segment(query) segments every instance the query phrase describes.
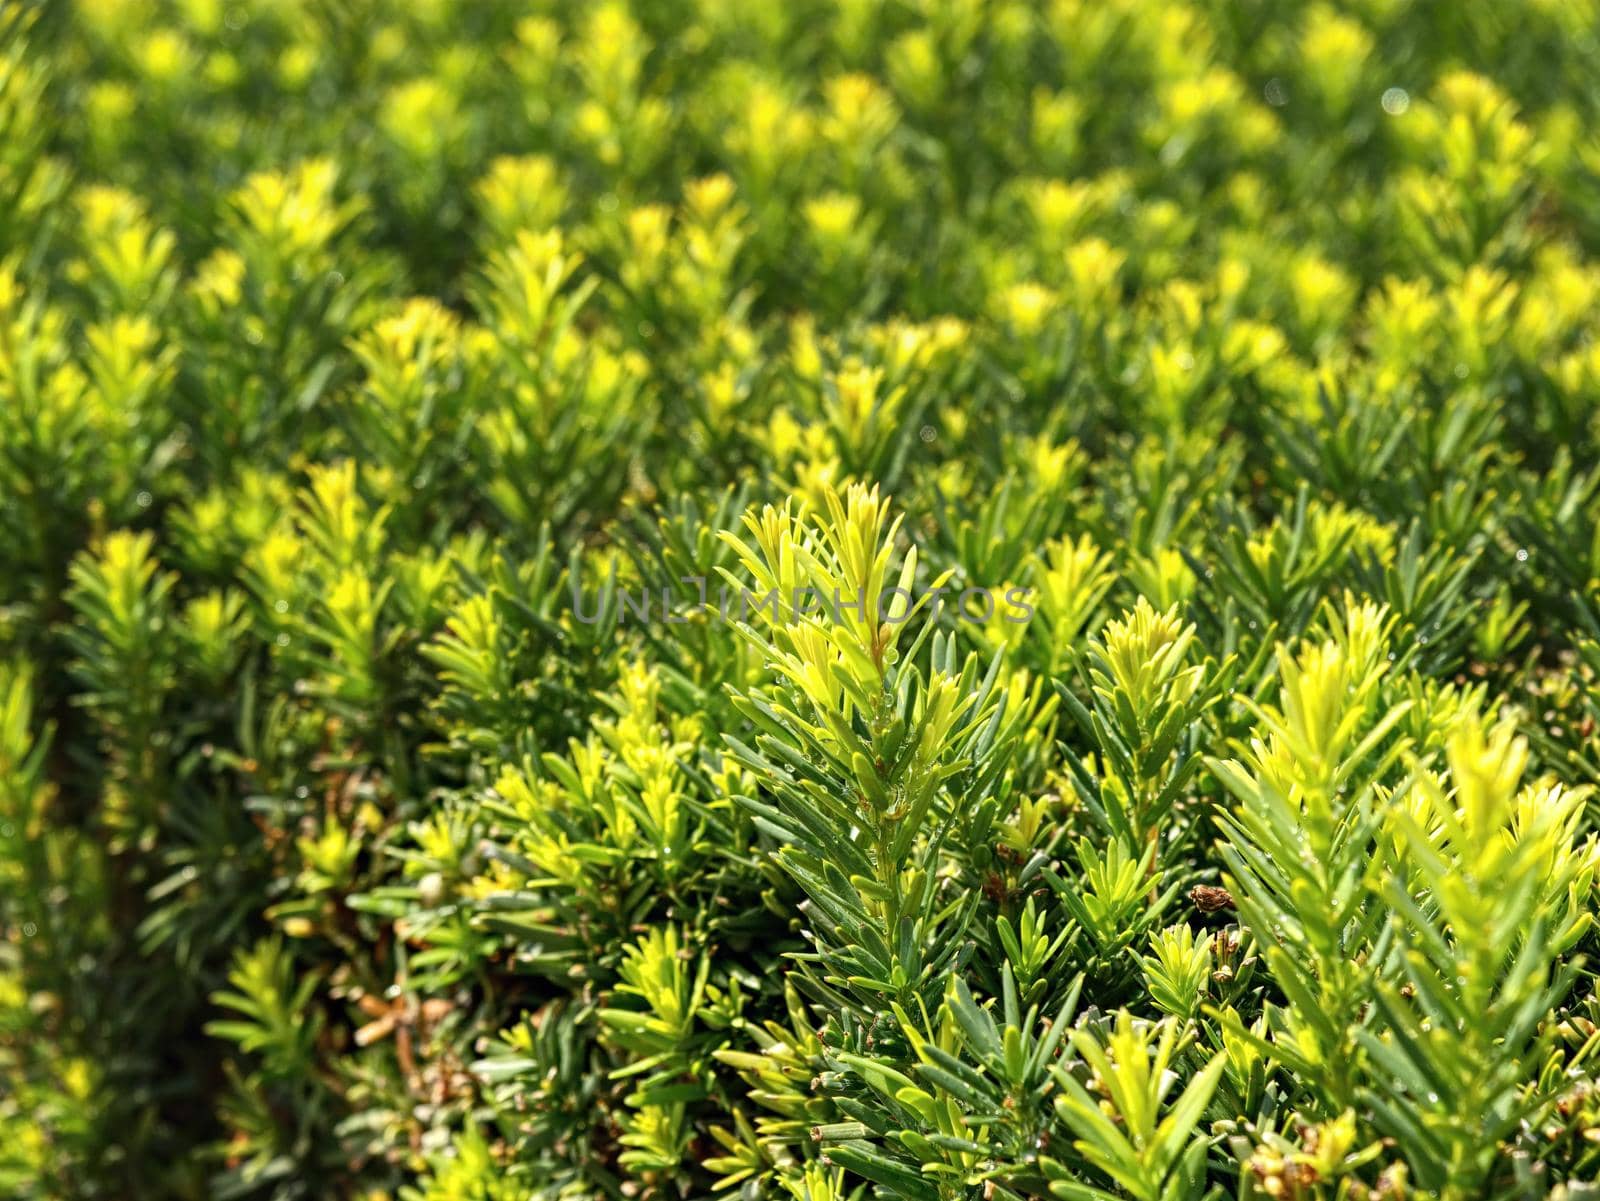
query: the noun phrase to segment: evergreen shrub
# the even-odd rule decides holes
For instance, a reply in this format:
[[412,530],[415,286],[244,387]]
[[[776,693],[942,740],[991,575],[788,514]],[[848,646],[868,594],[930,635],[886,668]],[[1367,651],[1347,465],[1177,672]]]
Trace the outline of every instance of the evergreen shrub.
[[1600,597],[1600,15],[1596,0],[1270,5],[1254,0],[0,0],[0,1197],[356,1201],[1023,1201],[1593,1197],[1600,1156],[1595,975]]

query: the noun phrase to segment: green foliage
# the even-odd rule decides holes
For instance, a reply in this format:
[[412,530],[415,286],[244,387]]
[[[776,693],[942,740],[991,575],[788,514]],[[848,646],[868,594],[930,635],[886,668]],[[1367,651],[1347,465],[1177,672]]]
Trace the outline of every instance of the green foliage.
[[926,1201],[1581,1198],[1600,1171],[1600,997],[1594,985],[1600,642],[1600,179],[1594,0],[1419,7],[1369,0],[1270,7],[1233,0],[818,0],[740,6],[714,1],[0,0],[0,1195],[21,1198]]

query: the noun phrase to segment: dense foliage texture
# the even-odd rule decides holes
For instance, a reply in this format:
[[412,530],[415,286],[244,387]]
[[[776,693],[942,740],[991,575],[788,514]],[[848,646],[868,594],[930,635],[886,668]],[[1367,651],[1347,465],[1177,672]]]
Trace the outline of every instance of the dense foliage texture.
[[1600,13],[1595,1],[1270,5],[1254,0],[59,0],[0,4],[0,1191],[7,1198],[948,1201],[1582,1197],[1600,1166],[1595,981],[1600,605]]

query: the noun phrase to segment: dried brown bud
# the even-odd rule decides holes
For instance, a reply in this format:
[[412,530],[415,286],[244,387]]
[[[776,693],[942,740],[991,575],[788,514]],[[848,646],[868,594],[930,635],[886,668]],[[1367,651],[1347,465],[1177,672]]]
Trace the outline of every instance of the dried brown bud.
[[1233,907],[1234,899],[1227,889],[1215,886],[1197,885],[1188,892],[1188,897],[1200,912],[1208,914]]

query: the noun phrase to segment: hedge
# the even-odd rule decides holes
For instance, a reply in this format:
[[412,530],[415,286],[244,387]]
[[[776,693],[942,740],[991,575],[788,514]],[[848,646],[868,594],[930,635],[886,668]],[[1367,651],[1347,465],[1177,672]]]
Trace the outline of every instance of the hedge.
[[908,1201],[1589,1198],[1600,1163],[1595,980],[1600,597],[1600,11],[1594,0],[1270,5],[1254,0],[72,0],[0,3],[0,1193],[6,1197],[416,1201]]

